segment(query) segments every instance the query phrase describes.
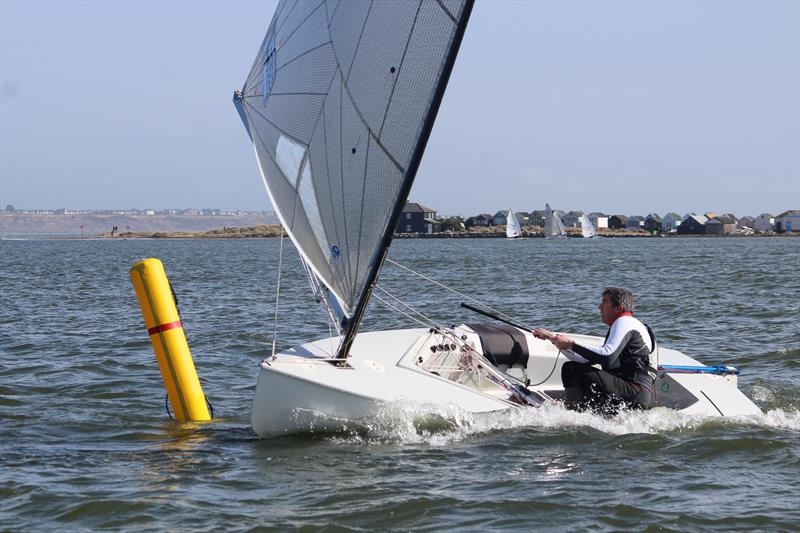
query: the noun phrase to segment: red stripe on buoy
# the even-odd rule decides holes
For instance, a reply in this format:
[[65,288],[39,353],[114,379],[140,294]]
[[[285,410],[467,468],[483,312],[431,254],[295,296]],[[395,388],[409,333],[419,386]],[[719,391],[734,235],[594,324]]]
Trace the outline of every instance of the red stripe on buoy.
[[153,335],[159,333],[161,333],[168,330],[182,327],[181,320],[173,322],[164,324],[150,328],[148,330],[149,335]]

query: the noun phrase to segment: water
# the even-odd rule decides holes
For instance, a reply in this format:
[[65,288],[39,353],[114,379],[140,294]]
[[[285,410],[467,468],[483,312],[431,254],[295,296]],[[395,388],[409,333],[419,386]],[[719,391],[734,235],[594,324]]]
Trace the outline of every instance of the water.
[[[475,416],[458,413],[420,426],[408,408],[389,409],[363,430],[350,434],[310,435],[258,441],[249,428],[249,410],[259,361],[270,353],[278,240],[15,240],[0,243],[0,529],[20,530],[116,528],[162,530],[424,530],[716,530],[720,529],[797,530],[800,519],[800,238],[692,239],[521,240],[410,240],[394,242],[390,257],[510,314],[525,324],[603,335],[596,307],[604,285],[630,286],[639,297],[637,314],[653,326],[663,343],[708,362],[740,365],[740,386],[766,414],[738,420],[699,419],[663,410],[623,415],[612,420],[555,409]],[[161,258],[178,295],[185,329],[206,391],[219,419],[210,425],[181,425],[166,418],[161,380],[128,275],[132,262],[152,256]],[[301,276],[297,256],[286,246],[278,344],[283,347],[329,334]],[[457,305],[463,298],[412,279],[397,267],[386,266],[380,284],[441,324],[476,320]],[[373,302],[366,329],[414,326],[414,322]]]

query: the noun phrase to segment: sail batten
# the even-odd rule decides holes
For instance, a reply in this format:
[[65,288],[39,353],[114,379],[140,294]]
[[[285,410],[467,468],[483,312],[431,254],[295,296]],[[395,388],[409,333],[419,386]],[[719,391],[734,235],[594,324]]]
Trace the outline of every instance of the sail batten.
[[280,221],[315,277],[334,294],[349,322],[344,336],[352,341],[399,216],[411,186],[460,43],[473,0],[419,0],[415,2],[334,1],[303,2],[298,0],[285,0],[280,3],[237,101],[254,145],[262,176]]

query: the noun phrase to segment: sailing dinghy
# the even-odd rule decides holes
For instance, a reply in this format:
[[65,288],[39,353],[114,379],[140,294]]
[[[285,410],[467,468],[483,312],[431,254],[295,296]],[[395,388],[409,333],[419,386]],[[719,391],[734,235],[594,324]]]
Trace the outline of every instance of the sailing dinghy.
[[508,210],[507,219],[506,234],[507,238],[513,239],[517,239],[522,238],[521,228],[519,221],[516,216],[511,209]]
[[[434,324],[423,328],[386,331],[358,332],[371,295],[387,303],[391,297],[376,283],[395,229],[415,176],[472,10],[472,0],[422,0],[398,2],[284,0],[280,2],[242,89],[234,93],[234,101],[252,143],[264,183],[282,225],[303,260],[316,300],[324,307],[337,334],[274,354],[261,363],[252,409],[252,427],[262,437],[314,430],[336,430],[366,421],[387,405],[447,404],[472,413],[525,408],[549,402],[560,392],[559,368],[564,359],[551,344],[534,338],[527,330],[505,324],[446,327]],[[680,374],[663,371],[660,401],[688,412],[727,415],[759,411],[737,388],[735,375],[688,371]],[[708,368],[677,352],[661,350],[662,362],[696,368]],[[575,336],[585,344],[601,343],[603,339]]]
[[566,237],[566,232],[560,217],[550,208],[549,203],[546,203],[545,210],[545,218],[544,237],[548,239],[561,238]]
[[597,238],[597,233],[594,225],[591,221],[588,216],[584,214],[580,218],[581,222],[581,226],[582,236],[585,238]]

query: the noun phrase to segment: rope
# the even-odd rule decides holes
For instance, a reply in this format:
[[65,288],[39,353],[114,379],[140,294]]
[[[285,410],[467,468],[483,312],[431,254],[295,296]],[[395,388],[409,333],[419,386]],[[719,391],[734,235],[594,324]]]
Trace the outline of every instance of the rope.
[[[527,396],[520,398],[521,389],[526,390],[525,384],[513,377],[504,374],[493,366],[488,360],[473,349],[452,330],[438,326],[433,320],[409,306],[376,284],[373,287],[429,322],[426,323],[386,301],[377,294],[372,293],[376,299],[393,310],[426,327],[433,325],[439,329],[437,334],[449,340],[455,345],[468,350],[474,354],[470,359],[468,367],[476,371],[476,376],[480,381],[482,374],[479,369],[485,369],[485,377],[510,393],[512,397],[516,399],[518,403],[528,402]],[[434,356],[438,369],[443,370],[464,372],[465,369],[457,367],[452,369],[444,366],[441,360],[445,353]],[[480,361],[482,357],[489,365],[481,365]]]
[[276,290],[275,303],[275,308],[272,338],[272,355],[274,358],[276,347],[276,339],[278,320],[278,314],[280,295],[281,281],[282,261],[284,234],[284,229],[281,224],[281,235],[279,249],[279,262],[278,266]]
[[405,270],[423,279],[458,295],[466,299],[482,306],[490,310],[494,313],[513,321],[514,318],[494,308],[489,305],[444,284],[422,274],[410,268],[400,264],[386,257],[386,262]]
[[[507,320],[514,321],[512,317],[472,297],[411,269],[392,260],[387,257],[386,261],[419,277],[434,284],[488,309],[498,315],[506,318]],[[550,372],[546,378],[538,383],[531,386],[537,386],[547,381],[553,374],[557,366],[559,351],[554,358],[554,363]],[[464,345],[458,337],[454,336],[458,344]],[[423,314],[416,312],[425,318]],[[409,309],[414,310],[405,304]],[[383,292],[387,291],[381,289]],[[397,310],[394,306],[393,309]]]
[[393,310],[406,317],[420,324],[425,327],[430,327],[431,323],[426,323],[396,307],[383,299],[377,294],[372,294],[377,300]]
[[[401,305],[406,309],[414,313],[419,316],[424,320],[427,321],[426,327],[430,325],[439,326],[437,322],[415,309],[387,291],[381,287],[376,284],[372,286]],[[423,323],[420,320],[414,319],[418,322]],[[411,318],[409,314],[405,314]]]

